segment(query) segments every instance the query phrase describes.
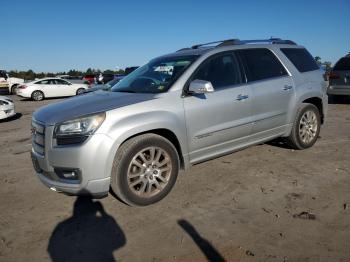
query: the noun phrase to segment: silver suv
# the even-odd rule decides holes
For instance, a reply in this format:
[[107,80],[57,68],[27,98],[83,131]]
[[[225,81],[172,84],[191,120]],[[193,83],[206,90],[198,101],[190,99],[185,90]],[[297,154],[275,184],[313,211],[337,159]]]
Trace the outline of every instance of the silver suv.
[[119,199],[130,205],[142,206],[154,203],[165,197],[173,187],[180,169],[187,169],[192,165],[279,137],[284,137],[294,149],[310,148],[316,141],[327,112],[327,101],[326,86],[320,69],[306,49],[289,40],[274,39],[249,41],[235,39],[193,46],[152,60],[123,79],[108,92],[98,91],[46,106],[35,112],[32,119],[32,130],[33,138],[32,159],[37,175],[44,184],[53,190],[70,194],[106,195],[111,189]]

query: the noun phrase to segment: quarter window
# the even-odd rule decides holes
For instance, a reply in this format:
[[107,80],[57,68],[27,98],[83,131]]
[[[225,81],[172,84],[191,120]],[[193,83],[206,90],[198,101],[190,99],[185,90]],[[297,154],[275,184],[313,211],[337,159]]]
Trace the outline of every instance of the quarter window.
[[213,87],[217,89],[233,85],[240,84],[242,80],[238,63],[235,57],[232,53],[225,53],[227,54],[222,54],[209,59],[202,64],[192,78],[192,80],[197,80],[195,79],[209,81],[212,83]]
[[283,76],[288,75],[287,71],[285,69],[281,63],[277,58],[270,50],[262,48],[255,49],[251,49],[239,50],[238,52],[241,56],[243,61],[245,61],[245,65],[248,81],[254,81]]
[[315,60],[307,50],[303,48],[281,48],[281,50],[293,64],[297,69],[301,73],[320,69]]

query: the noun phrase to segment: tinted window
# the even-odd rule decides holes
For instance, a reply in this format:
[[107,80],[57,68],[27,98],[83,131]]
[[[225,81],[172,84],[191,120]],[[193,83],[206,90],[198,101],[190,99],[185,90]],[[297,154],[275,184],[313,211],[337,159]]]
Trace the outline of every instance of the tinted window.
[[320,69],[315,60],[307,50],[303,48],[282,48],[281,50],[293,64],[297,69],[300,72],[306,72]]
[[336,64],[333,69],[334,70],[343,71],[347,70],[346,71],[350,70],[350,57],[344,57],[340,59]]
[[56,82],[55,83],[55,84],[60,85],[68,85],[68,82],[64,81],[65,80],[56,79],[52,81]]
[[245,63],[245,69],[246,67],[248,81],[255,81],[260,80],[287,75],[287,72],[283,66],[274,54],[270,50],[266,49],[248,49],[244,50],[240,50],[238,51],[242,58]]
[[236,59],[234,55],[227,53],[229,54],[224,54],[211,58],[203,63],[199,68],[192,78],[192,80],[197,80],[195,79],[210,81],[214,88],[218,88],[237,84],[241,83],[241,76],[239,66]]
[[52,81],[53,80],[42,80],[38,82],[35,83],[38,84],[44,85],[53,84]]

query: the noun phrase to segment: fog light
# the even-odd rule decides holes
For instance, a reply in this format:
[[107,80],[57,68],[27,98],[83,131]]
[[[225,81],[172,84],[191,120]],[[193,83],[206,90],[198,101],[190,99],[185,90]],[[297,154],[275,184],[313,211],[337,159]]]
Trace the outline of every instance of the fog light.
[[70,169],[54,168],[55,172],[59,178],[69,180],[79,180],[80,178],[80,171],[76,169]]
[[63,177],[70,179],[70,178],[74,178],[78,175],[73,171],[71,172],[64,172],[62,173]]

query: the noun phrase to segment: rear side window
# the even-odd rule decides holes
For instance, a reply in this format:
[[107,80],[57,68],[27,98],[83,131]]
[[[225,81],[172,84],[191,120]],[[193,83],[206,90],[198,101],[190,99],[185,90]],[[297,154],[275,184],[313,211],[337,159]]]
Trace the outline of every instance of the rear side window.
[[306,49],[302,48],[281,48],[281,50],[293,64],[297,69],[300,73],[316,70],[320,69],[315,60],[312,56]]
[[342,71],[350,71],[350,57],[344,57],[340,59],[336,64],[333,69],[333,70]]
[[192,78],[193,80],[197,79],[201,80],[210,81],[214,88],[221,88],[239,84],[242,82],[239,65],[237,61],[235,56],[231,53],[224,53],[210,58],[202,64]]
[[288,75],[286,70],[277,58],[270,50],[263,48],[258,48],[256,49],[252,49],[240,50],[238,51],[243,61],[245,61],[245,65],[248,81],[254,81],[283,76]]

